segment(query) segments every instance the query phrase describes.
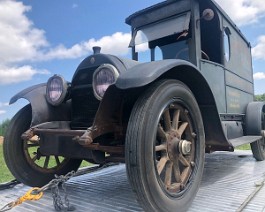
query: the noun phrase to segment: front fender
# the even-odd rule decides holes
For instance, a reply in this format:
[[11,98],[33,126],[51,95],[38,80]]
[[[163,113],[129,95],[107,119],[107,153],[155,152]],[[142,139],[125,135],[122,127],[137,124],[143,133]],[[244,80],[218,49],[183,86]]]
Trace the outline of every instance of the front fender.
[[203,119],[205,131],[206,139],[206,145],[207,151],[224,150],[229,151],[233,151],[233,146],[229,142],[225,136],[221,123],[220,117],[217,108],[215,98],[207,81],[196,66],[187,61],[175,59],[167,59],[169,60],[153,61],[155,62],[144,63],[137,65],[129,69],[125,72],[120,75],[115,85],[119,89],[123,90],[134,89],[139,87],[143,87],[153,82],[158,79],[175,79],[180,81],[187,85],[194,95],[197,101],[200,108]]
[[45,122],[58,120],[56,121],[63,121],[70,120],[70,102],[64,103],[56,107],[53,106],[48,103],[45,96],[46,94],[46,83],[42,83],[42,84],[35,85],[25,89],[20,92],[11,98],[9,104],[11,104],[15,103],[18,99],[23,98],[29,101],[31,105],[32,111],[32,119],[31,126],[32,126]]
[[141,87],[146,85],[152,82],[158,78],[166,72],[171,69],[178,66],[187,66],[192,67],[195,69],[197,69],[193,64],[187,61],[175,59],[166,59],[168,60],[155,61],[146,63],[142,63],[134,66],[121,74],[117,80],[116,84],[115,84],[118,88],[123,89],[133,88],[137,87]]

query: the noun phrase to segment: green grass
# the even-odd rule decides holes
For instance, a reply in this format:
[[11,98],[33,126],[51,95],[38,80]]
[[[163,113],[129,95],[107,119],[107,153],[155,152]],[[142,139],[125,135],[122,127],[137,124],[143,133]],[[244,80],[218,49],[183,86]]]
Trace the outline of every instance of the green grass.
[[0,183],[7,182],[13,179],[14,179],[13,175],[11,174],[6,165],[4,160],[3,153],[3,146],[4,145],[0,144]]
[[[6,165],[4,160],[3,151],[3,146],[0,142],[0,183],[8,182],[14,179],[13,175],[11,174]],[[80,167],[84,167],[91,166],[91,163],[87,162],[88,161],[83,161],[80,166]],[[42,164],[45,162],[42,160],[41,164]],[[55,161],[54,162],[55,164]],[[49,166],[50,168],[50,165]]]
[[251,150],[250,144],[246,144],[236,147],[237,150]]

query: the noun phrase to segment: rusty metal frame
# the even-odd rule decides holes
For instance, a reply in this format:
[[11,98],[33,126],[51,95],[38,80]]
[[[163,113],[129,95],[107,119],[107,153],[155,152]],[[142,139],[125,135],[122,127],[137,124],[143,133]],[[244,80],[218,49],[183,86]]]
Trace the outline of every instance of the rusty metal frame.
[[80,144],[84,146],[88,146],[93,143],[94,139],[100,136],[101,135],[108,133],[115,133],[121,135],[122,135],[123,129],[122,122],[121,117],[122,119],[123,105],[123,93],[113,85],[108,88],[108,89],[105,94],[104,97],[101,102],[98,110],[95,117],[94,122],[92,127],[88,128],[84,134],[80,137],[75,138],[79,143]]

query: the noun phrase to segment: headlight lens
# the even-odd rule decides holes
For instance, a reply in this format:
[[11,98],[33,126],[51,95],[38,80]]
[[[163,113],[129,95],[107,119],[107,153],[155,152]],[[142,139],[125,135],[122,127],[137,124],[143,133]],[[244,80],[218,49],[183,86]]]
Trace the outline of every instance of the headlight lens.
[[100,100],[102,99],[105,93],[105,92],[109,86],[115,83],[119,75],[119,73],[115,67],[113,65],[109,64],[104,64],[99,67],[96,70],[93,75],[93,88],[95,97]]
[[58,75],[55,75],[49,79],[47,83],[46,92],[46,98],[49,103],[55,106],[56,106],[62,103],[64,100],[67,93],[68,86],[66,80],[65,82],[64,78]]

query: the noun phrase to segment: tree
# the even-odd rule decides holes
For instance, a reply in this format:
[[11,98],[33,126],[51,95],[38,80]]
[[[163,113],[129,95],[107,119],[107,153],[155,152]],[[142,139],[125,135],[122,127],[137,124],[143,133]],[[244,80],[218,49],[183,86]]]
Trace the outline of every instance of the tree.
[[262,95],[255,95],[255,101],[265,101],[265,94],[260,94]]
[[7,119],[3,121],[0,125],[0,136],[4,136],[7,129],[9,125],[10,121],[11,120]]

